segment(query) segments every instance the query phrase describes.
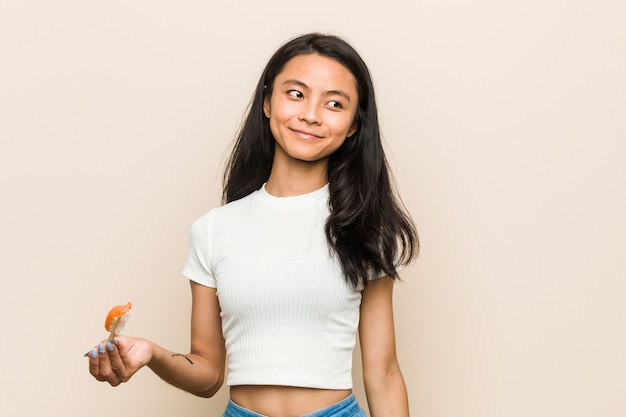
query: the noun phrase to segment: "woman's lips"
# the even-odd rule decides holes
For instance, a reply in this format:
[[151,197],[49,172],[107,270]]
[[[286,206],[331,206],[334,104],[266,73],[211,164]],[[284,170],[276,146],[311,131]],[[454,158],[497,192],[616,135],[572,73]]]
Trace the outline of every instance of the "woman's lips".
[[317,139],[321,138],[321,136],[314,134],[314,133],[296,129],[291,129],[294,133],[303,138],[308,139]]

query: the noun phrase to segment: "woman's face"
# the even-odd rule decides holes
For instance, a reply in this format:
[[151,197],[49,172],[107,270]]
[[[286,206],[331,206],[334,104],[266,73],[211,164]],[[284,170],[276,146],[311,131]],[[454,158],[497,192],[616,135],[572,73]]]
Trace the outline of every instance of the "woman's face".
[[328,157],[342,145],[344,141],[356,131],[355,118],[358,102],[357,84],[353,75],[346,67],[332,59],[314,54],[296,56],[289,61],[275,79],[272,94],[264,100],[264,112],[269,121],[271,131],[276,141],[275,164],[280,157],[287,162],[308,162],[327,161]]

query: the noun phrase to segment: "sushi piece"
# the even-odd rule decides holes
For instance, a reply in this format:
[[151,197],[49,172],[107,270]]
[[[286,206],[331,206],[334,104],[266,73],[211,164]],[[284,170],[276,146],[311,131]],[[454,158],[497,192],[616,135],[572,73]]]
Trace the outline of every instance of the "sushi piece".
[[130,316],[129,312],[133,305],[129,302],[127,304],[114,306],[108,313],[106,317],[105,324],[105,329],[110,332],[107,342],[112,341],[114,337],[118,336],[123,330]]

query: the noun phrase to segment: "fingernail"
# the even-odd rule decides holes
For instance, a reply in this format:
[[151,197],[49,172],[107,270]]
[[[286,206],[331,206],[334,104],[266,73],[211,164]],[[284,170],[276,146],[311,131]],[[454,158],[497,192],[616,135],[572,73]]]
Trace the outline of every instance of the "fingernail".
[[106,345],[107,350],[110,352],[114,350],[114,346],[111,344],[113,343],[107,342]]
[[118,344],[117,338],[116,340],[115,337],[112,341],[113,344],[117,346]]
[[98,356],[98,350],[97,352],[96,348],[93,348],[90,353],[90,355],[92,359],[96,359]]
[[98,351],[100,354],[104,354],[105,353],[105,349],[103,345],[102,344],[98,344]]

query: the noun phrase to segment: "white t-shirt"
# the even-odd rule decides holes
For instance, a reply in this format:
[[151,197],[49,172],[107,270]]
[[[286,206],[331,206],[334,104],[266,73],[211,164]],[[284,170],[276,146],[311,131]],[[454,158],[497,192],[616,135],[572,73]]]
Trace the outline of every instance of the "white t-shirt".
[[330,389],[352,389],[352,357],[358,324],[361,293],[345,280],[337,257],[331,254],[324,231],[324,224],[329,214],[328,201],[329,192],[327,185],[317,191],[294,197],[275,197],[267,193],[264,187],[243,198],[212,210],[194,223],[191,229],[188,257],[182,274],[200,284],[217,289],[228,360],[227,385],[280,385]]

